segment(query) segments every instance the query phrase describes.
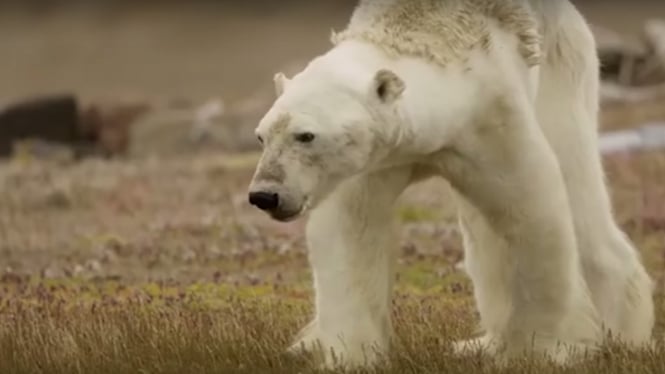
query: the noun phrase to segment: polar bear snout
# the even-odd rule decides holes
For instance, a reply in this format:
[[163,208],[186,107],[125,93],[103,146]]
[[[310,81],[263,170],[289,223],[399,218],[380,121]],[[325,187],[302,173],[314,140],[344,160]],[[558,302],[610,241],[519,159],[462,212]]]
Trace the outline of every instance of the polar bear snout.
[[271,211],[276,209],[279,205],[279,194],[272,192],[267,192],[260,191],[256,192],[249,192],[249,203],[254,206],[264,211]]
[[282,186],[278,185],[259,183],[260,186],[252,186],[249,191],[248,196],[248,200],[249,204],[267,213],[275,220],[285,222],[293,220],[299,217],[304,210],[305,205],[303,199],[295,197]]

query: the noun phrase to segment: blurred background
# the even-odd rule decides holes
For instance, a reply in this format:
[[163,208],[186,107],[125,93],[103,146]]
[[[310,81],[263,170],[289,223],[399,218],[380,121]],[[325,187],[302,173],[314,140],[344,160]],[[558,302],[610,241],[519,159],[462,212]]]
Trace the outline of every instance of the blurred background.
[[[5,0],[0,3],[0,104],[47,95],[73,94],[87,116],[82,126],[95,127],[94,136],[101,139],[105,152],[122,153],[135,140],[161,154],[175,147],[186,128],[180,125],[161,130],[159,137],[151,127],[143,125],[139,132],[133,124],[146,113],[145,107],[173,109],[174,103],[187,104],[191,110],[208,102],[205,115],[219,119],[197,127],[211,143],[232,150],[245,150],[256,146],[250,130],[272,99],[271,77],[278,71],[295,72],[313,56],[328,49],[330,31],[344,26],[356,1],[350,0],[308,1],[304,0],[266,1],[161,1],[97,0],[91,1],[41,0]],[[665,2],[656,0],[610,1],[576,0],[576,4],[594,25],[607,28],[616,34],[608,37],[612,56],[616,58],[617,34],[623,43],[618,49],[622,58],[636,49],[642,38],[645,20],[665,18]],[[172,121],[185,115],[181,104],[178,114],[167,115]],[[626,120],[621,118],[610,122],[610,126]],[[151,124],[165,120],[152,118]],[[147,141],[167,143],[147,145]],[[87,110],[94,104],[94,114]],[[180,150],[189,144],[179,144]],[[223,117],[224,127],[218,126]],[[129,130],[141,133],[126,134]],[[615,58],[610,64],[617,65]]]
[[[167,98],[180,97],[202,99],[218,95],[230,100],[246,97],[270,80],[275,71],[291,63],[306,60],[327,48],[330,31],[344,26],[355,3],[351,0],[308,1],[304,0],[263,1],[141,1],[119,0],[68,1],[63,0],[3,0],[0,4],[0,45],[3,49],[0,64],[0,98],[13,98],[52,92],[73,91],[86,96],[133,94]],[[651,18],[665,17],[665,2],[656,0],[574,0],[592,23],[608,27],[634,39],[641,33],[644,20]]]

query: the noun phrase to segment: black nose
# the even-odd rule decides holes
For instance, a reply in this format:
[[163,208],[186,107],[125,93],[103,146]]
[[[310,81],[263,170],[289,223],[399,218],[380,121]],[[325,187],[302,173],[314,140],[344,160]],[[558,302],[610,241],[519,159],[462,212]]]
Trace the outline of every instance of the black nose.
[[251,192],[249,195],[249,203],[257,207],[262,210],[266,211],[270,211],[276,209],[279,204],[279,195],[275,193],[261,192]]

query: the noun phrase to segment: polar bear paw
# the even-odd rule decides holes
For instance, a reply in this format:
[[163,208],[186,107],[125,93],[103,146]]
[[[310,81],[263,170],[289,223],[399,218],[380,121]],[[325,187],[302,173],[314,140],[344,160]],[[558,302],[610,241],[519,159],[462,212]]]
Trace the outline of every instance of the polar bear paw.
[[555,341],[543,340],[532,342],[532,345],[526,345],[514,343],[510,344],[489,335],[485,335],[478,338],[453,342],[453,352],[457,355],[463,355],[483,353],[493,357],[494,361],[499,365],[506,364],[512,359],[523,355],[550,360],[556,364],[563,366],[569,365],[581,357],[584,352],[592,348],[588,345],[584,344],[569,344],[559,343]]
[[458,341],[453,343],[453,352],[457,355],[463,355],[481,353],[485,353],[493,356],[500,352],[500,344],[496,339],[489,335],[483,335],[483,336],[476,338]]
[[334,337],[321,331],[315,319],[302,329],[297,335],[294,343],[287,349],[287,353],[297,355],[302,354],[306,354],[314,361],[315,365],[322,369],[335,369],[342,368],[349,369],[372,366],[378,363],[380,359],[379,351],[375,345],[355,340],[349,341],[344,340],[336,336]]

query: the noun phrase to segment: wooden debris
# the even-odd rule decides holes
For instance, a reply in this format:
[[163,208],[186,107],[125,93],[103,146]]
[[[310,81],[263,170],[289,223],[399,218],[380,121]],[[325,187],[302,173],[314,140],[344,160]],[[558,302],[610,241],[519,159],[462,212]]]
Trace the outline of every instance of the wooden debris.
[[609,29],[596,25],[592,25],[592,30],[596,40],[598,54],[601,62],[601,75],[604,80],[612,80],[622,84],[630,84],[633,80],[634,73],[646,53],[646,47],[641,43],[637,43],[629,41],[621,35]]
[[645,23],[644,30],[644,38],[650,53],[646,59],[644,70],[641,74],[638,74],[637,78],[647,82],[654,81],[665,82],[665,20],[650,20]]
[[665,82],[665,20],[649,20],[643,27],[642,40],[630,41],[626,38],[611,30],[598,26],[592,26],[592,30],[596,39],[598,54],[601,61],[601,75],[604,81],[612,82],[628,86],[646,86]]
[[641,37],[634,41],[630,41],[626,38],[611,30],[597,26],[592,27],[596,40],[601,66],[601,129],[605,131],[629,128],[656,121],[665,121],[665,20],[651,19],[644,24]]
[[17,152],[24,155],[28,153],[39,158],[47,158],[55,152],[50,151],[64,147],[70,148],[76,157],[95,155],[111,156],[122,154],[127,150],[129,142],[129,128],[137,119],[148,111],[149,107],[143,102],[117,103],[108,102],[83,105],[76,96],[69,94],[38,97],[10,104],[0,109],[0,157],[7,157]]
[[9,105],[0,110],[0,156],[7,156],[12,152],[15,142],[28,140],[36,138],[47,141],[76,145],[84,144],[88,140],[79,130],[80,126],[78,112],[78,104],[74,96],[65,94],[45,97],[39,97]]

